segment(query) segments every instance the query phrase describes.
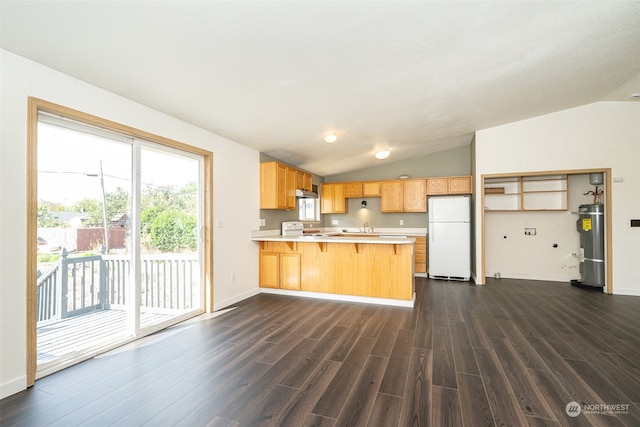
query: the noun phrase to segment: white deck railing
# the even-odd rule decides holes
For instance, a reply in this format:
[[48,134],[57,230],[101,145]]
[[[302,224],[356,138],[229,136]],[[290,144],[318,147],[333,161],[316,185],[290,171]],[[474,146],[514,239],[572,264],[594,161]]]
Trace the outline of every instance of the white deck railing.
[[[131,284],[131,257],[127,255],[103,255],[69,258],[67,251],[63,248],[61,259],[37,279],[37,321],[41,323],[54,321],[99,310],[107,310],[112,306],[123,306],[129,304]],[[199,266],[196,254],[158,254],[141,256],[141,288],[140,303],[143,307],[167,310],[188,310],[200,306]]]

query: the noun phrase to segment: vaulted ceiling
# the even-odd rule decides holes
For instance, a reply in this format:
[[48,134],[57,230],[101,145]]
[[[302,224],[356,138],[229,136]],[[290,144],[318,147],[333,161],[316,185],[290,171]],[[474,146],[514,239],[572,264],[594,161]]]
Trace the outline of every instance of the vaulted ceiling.
[[[445,2],[365,1],[355,2],[81,1],[0,1],[0,43],[3,48],[323,176],[379,165],[372,153],[386,147],[392,152],[386,163],[469,144],[474,131],[601,100],[629,101],[631,92],[640,92],[640,2],[536,2]],[[323,141],[324,135],[334,131],[339,139],[331,145]]]

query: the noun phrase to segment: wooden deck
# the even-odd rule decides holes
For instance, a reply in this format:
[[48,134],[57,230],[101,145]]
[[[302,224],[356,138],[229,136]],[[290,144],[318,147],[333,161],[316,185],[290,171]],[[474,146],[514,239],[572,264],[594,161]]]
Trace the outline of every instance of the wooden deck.
[[[60,321],[49,323],[37,328],[37,364],[42,364],[85,350],[116,339],[129,336],[127,326],[127,312],[123,310],[111,309],[109,310],[101,310],[86,314],[68,318]],[[141,324],[142,328],[170,319],[174,315],[141,312]]]

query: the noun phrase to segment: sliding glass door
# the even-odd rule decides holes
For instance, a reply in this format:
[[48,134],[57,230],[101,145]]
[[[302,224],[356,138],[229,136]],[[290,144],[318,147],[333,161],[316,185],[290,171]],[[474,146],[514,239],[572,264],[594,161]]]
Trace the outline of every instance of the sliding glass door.
[[204,291],[203,282],[203,156],[48,114],[40,114],[37,126],[37,243],[37,248],[36,319],[37,375],[45,375],[74,362],[180,321],[203,311]]

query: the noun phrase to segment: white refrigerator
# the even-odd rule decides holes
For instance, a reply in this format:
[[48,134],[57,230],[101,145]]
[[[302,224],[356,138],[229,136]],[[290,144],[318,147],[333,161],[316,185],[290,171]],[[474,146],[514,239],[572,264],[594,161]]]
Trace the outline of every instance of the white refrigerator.
[[428,229],[429,244],[428,249],[428,276],[432,278],[469,281],[470,277],[470,259],[471,255],[470,244],[470,217],[471,213],[470,196],[434,196],[428,198],[428,216],[429,220]]

